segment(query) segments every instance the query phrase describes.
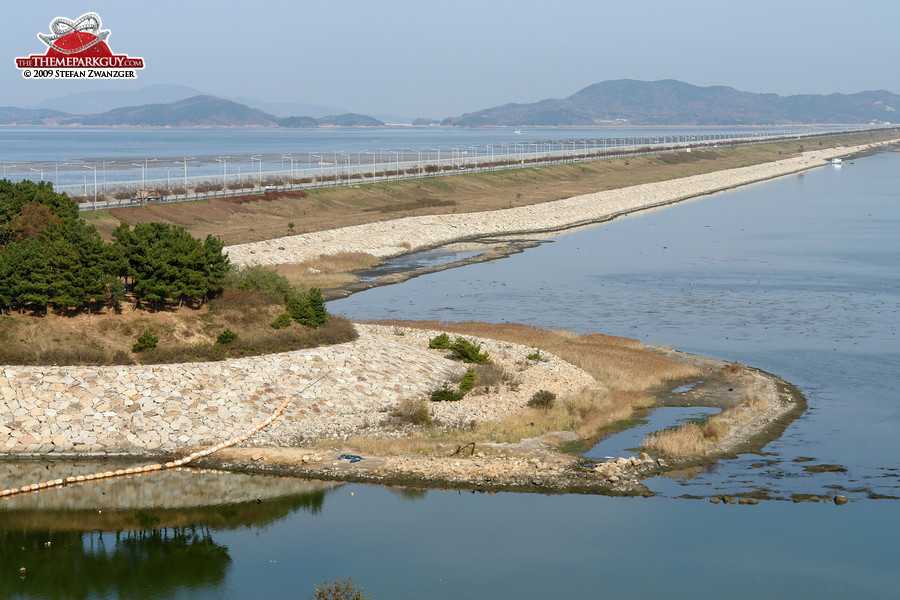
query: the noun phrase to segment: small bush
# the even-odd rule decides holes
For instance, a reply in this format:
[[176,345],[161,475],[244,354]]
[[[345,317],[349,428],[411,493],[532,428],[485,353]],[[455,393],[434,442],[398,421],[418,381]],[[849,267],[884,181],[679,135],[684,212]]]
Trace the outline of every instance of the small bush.
[[219,344],[226,345],[231,343],[238,339],[238,335],[230,329],[226,328],[223,332],[218,335],[217,341]]
[[343,580],[336,579],[331,583],[323,582],[323,587],[315,586],[316,591],[315,596],[309,600],[370,600],[362,595],[363,591],[363,587],[357,588],[351,577]]
[[404,399],[390,414],[395,420],[413,425],[428,425],[432,424],[432,418],[426,402],[420,399]]
[[546,390],[539,390],[533,394],[532,398],[527,402],[528,406],[535,408],[550,408],[553,404],[556,398],[555,394]]
[[285,303],[290,297],[296,293],[294,288],[286,278],[272,270],[257,266],[249,266],[238,270],[233,270],[227,275],[226,287],[239,289],[239,290],[256,292],[262,295],[267,296],[280,303]]
[[459,391],[465,393],[473,389],[475,383],[476,377],[476,372],[472,369],[468,369],[467,371],[458,385]]
[[271,323],[271,327],[275,329],[279,329],[284,328],[290,326],[292,322],[292,318],[290,313],[285,312],[280,315]]
[[132,347],[132,351],[136,353],[148,349],[156,349],[159,339],[159,338],[151,333],[149,330],[145,330],[137,339],[137,340]]
[[490,362],[489,355],[485,352],[481,352],[481,344],[476,344],[465,338],[457,337],[451,346],[457,358],[463,362],[481,364]]
[[447,333],[443,333],[429,340],[429,348],[436,349],[450,349],[451,345],[450,339]]
[[510,385],[510,389],[513,389],[512,385],[513,376],[506,370],[494,364],[478,364],[475,368],[479,388],[483,388],[485,393],[489,392],[491,388],[495,388],[499,390],[500,386],[505,383]]
[[465,396],[464,392],[457,391],[452,389],[446,384],[441,387],[431,392],[430,400],[436,402],[451,402],[460,400]]
[[292,318],[298,322],[309,327],[318,328],[327,324],[328,320],[328,315],[326,310],[321,292],[318,288],[312,288],[305,293],[298,293],[289,298],[286,304],[287,311],[290,313]]
[[536,350],[535,352],[527,355],[526,358],[528,360],[538,361],[541,360],[541,355],[540,350]]

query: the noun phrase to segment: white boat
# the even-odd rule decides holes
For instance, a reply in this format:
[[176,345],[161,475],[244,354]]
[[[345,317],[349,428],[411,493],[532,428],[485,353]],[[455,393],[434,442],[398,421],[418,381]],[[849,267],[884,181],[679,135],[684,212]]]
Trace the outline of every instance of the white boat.
[[834,158],[833,160],[832,158],[831,164],[836,165],[841,165],[842,163],[842,159],[840,158]]
[[514,133],[518,135],[521,135],[522,133],[521,129],[516,129],[515,131],[514,129]]

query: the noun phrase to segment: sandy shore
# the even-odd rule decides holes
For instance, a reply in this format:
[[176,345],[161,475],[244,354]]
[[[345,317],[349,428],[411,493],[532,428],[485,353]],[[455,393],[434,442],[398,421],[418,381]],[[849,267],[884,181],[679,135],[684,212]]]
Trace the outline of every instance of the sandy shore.
[[417,216],[283,237],[270,240],[226,247],[233,265],[259,265],[296,264],[319,256],[347,252],[362,252],[381,258],[386,258],[456,242],[513,234],[551,232],[610,220],[628,214],[684,201],[740,186],[791,174],[825,165],[833,158],[872,150],[887,143],[831,148],[789,157],[775,162],[582,195],[556,201],[515,208],[475,213]]

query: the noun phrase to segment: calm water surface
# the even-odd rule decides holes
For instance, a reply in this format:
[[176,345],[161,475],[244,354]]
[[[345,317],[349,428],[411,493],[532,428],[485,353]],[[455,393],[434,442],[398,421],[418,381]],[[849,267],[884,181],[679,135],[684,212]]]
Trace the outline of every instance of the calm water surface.
[[[899,496],[900,346],[897,341],[900,296],[900,154],[884,153],[835,169],[830,167],[741,189],[567,235],[506,259],[417,278],[397,286],[370,290],[330,304],[330,310],[350,316],[497,320],[613,333],[764,368],[799,386],[811,408],[761,455],[742,456],[693,475],[649,482],[659,497],[626,499],[571,495],[481,494],[345,485],[313,493],[211,506],[187,516],[150,509],[105,512],[95,515],[0,505],[0,598],[308,598],[323,580],[351,576],[374,598],[796,598],[898,598],[899,502],[872,496]],[[779,499],[752,506],[714,505],[677,496],[766,489]],[[791,493],[840,493],[857,501],[840,507],[830,503],[791,503]],[[846,473],[808,475],[794,458],[845,465]],[[17,568],[28,564],[28,576],[20,580]],[[140,525],[123,529],[126,517]]]
[[[883,153],[837,168],[829,167],[744,188],[561,236],[552,242],[494,263],[484,263],[414,279],[400,286],[378,288],[329,304],[330,310],[360,318],[393,317],[501,321],[611,333],[763,368],[798,386],[808,398],[810,410],[765,450],[774,454],[762,470],[758,455],[718,463],[713,472],[673,486],[669,479],[650,486],[671,495],[775,486],[787,493],[824,493],[836,485],[863,498],[870,491],[900,497],[900,443],[895,433],[900,423],[900,212],[900,153]],[[845,474],[807,476],[797,457],[846,466]]]

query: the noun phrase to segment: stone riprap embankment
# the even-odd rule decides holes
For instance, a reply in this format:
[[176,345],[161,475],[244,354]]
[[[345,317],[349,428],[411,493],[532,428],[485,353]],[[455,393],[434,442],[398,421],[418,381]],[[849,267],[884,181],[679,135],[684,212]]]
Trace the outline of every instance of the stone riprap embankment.
[[[206,446],[243,433],[270,415],[287,395],[293,399],[282,416],[243,445],[294,446],[312,439],[340,439],[357,433],[378,434],[394,430],[380,426],[403,398],[426,398],[432,389],[463,373],[467,367],[448,358],[446,351],[427,350],[427,333],[375,326],[359,325],[360,338],[350,343],[224,362],[141,366],[95,367],[0,367],[0,452],[50,454],[180,452],[189,447]],[[533,349],[484,339],[484,347],[498,365],[515,375],[516,390],[507,384],[504,389],[472,400],[434,406],[436,416],[449,424],[494,420],[521,409],[534,390],[546,388],[561,396],[596,382],[588,375],[558,358],[545,354],[539,362],[525,359]]]
[[508,234],[553,231],[606,220],[637,211],[665,205],[755,182],[762,181],[824,165],[831,158],[864,151],[880,144],[826,149],[806,153],[774,162],[582,195],[566,199],[515,208],[484,212],[410,217],[284,237],[271,240],[231,246],[226,249],[233,265],[259,265],[296,264],[319,256],[347,252],[362,252],[381,258],[396,256],[416,250],[436,247],[456,241]]

